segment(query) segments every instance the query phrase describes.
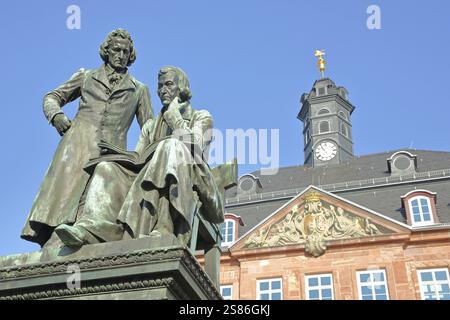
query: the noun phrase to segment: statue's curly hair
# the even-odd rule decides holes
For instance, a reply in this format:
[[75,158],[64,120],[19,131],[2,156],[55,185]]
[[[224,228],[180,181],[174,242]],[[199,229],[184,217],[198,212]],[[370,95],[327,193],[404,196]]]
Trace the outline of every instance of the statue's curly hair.
[[182,102],[189,101],[192,97],[192,95],[188,78],[185,72],[180,68],[172,66],[166,66],[161,68],[158,74],[158,78],[165,74],[169,72],[174,72],[177,76],[178,81],[178,85],[180,92],[179,97],[181,101]]
[[135,62],[136,58],[136,51],[133,44],[133,41],[129,32],[123,29],[119,28],[110,32],[100,47],[99,53],[103,61],[106,63],[108,62],[108,51],[109,47],[112,43],[114,38],[119,37],[126,39],[130,41],[130,56],[127,65],[128,66],[132,65]]

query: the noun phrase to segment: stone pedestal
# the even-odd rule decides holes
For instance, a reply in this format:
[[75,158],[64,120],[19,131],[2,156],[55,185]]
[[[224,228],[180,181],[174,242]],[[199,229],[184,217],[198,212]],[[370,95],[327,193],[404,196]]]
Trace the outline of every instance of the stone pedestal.
[[113,242],[84,246],[76,250],[65,247],[56,249],[44,249],[38,252],[0,257],[0,299],[187,299],[221,299],[220,294],[208,276],[188,249],[178,245],[174,237],[155,237]]

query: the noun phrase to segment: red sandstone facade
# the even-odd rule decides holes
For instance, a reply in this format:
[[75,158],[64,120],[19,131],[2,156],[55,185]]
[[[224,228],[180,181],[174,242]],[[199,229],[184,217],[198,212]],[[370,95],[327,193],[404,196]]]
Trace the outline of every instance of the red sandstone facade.
[[320,197],[325,206],[341,207],[347,216],[356,221],[369,220],[377,234],[340,239],[327,239],[325,251],[316,258],[306,251],[305,237],[296,243],[279,244],[284,241],[274,242],[281,239],[274,232],[265,238],[268,242],[275,236],[274,241],[261,247],[248,246],[249,239],[264,227],[271,232],[277,224],[281,223],[288,213],[294,213],[293,208],[299,212],[298,216],[305,215],[305,208],[301,195],[280,209],[245,235],[228,249],[224,249],[221,259],[220,280],[221,286],[232,286],[232,300],[258,300],[258,280],[272,279],[277,278],[281,279],[282,300],[301,300],[308,299],[306,277],[312,275],[331,274],[333,299],[344,300],[361,299],[361,290],[358,284],[358,271],[384,270],[387,299],[418,300],[423,298],[418,271],[440,269],[449,271],[450,265],[450,227],[445,225],[435,225],[419,229],[400,223],[328,193],[321,193]]
[[417,270],[432,268],[450,268],[450,229],[443,230],[425,231],[402,235],[392,235],[384,237],[369,237],[364,239],[346,240],[333,244],[324,255],[317,258],[306,256],[303,245],[276,248],[228,251],[224,253],[221,259],[221,272],[220,281],[221,285],[233,285],[233,299],[256,299],[256,280],[282,277],[283,299],[292,300],[305,300],[305,275],[332,273],[333,279],[334,299],[346,300],[359,300],[356,271],[371,269],[385,269],[387,276],[387,282],[390,299],[417,300],[421,299]]

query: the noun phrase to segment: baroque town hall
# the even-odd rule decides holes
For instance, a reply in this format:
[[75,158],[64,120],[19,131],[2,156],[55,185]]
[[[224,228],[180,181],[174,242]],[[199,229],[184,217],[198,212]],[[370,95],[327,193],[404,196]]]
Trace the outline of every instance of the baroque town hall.
[[222,227],[222,252],[220,268],[220,288],[224,299],[450,299],[450,152],[405,149],[361,156],[354,156],[351,116],[355,108],[351,103],[346,89],[335,84],[331,79],[323,77],[315,82],[310,92],[302,95],[298,118],[303,124],[305,162],[303,166],[283,167],[274,175],[261,175],[259,171],[241,176],[236,187],[226,192],[226,219]]

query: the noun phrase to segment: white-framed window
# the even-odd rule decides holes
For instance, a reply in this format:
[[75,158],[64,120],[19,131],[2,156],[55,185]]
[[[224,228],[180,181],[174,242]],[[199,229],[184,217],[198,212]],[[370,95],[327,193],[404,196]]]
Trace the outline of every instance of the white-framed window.
[[357,272],[357,280],[359,295],[359,300],[388,300],[389,296],[385,270],[368,270],[366,271],[361,271]]
[[224,286],[220,286],[220,292],[224,300],[232,300],[233,288],[233,286],[231,285],[222,285]]
[[283,299],[282,292],[282,279],[280,278],[273,278],[275,279],[271,279],[257,280],[257,300],[281,300]]
[[231,219],[225,219],[224,223],[222,225],[221,230],[222,240],[221,245],[224,246],[230,245],[234,243],[235,241],[235,220]]
[[431,207],[430,198],[423,196],[417,196],[412,198],[408,201],[411,215],[412,226],[428,225],[434,223],[433,218]]
[[448,268],[440,268],[436,269],[426,269],[417,271],[420,285],[421,299],[424,300],[450,300],[450,283],[449,272]]
[[305,276],[305,288],[307,300],[334,300],[333,289],[333,278],[331,273],[329,274],[325,274],[313,275]]

